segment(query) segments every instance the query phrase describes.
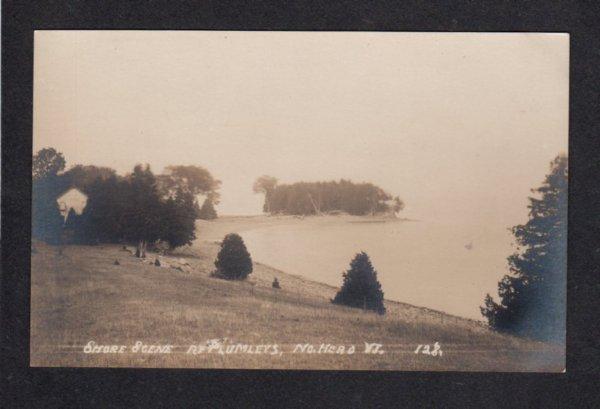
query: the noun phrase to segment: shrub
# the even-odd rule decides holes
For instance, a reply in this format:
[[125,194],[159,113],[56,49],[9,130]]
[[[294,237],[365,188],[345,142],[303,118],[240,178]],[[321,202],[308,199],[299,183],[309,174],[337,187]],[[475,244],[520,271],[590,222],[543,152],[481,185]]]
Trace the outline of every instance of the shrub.
[[253,270],[251,257],[242,239],[238,234],[233,233],[225,236],[221,244],[221,248],[216,259],[215,264],[217,270],[216,275],[222,278],[233,280],[244,280]]
[[368,255],[364,251],[356,255],[350,264],[350,269],[343,273],[344,280],[341,288],[332,301],[334,303],[367,310],[371,310],[381,314],[385,314],[385,308],[383,303],[384,295],[381,289],[381,286],[377,279],[377,273],[372,265]]

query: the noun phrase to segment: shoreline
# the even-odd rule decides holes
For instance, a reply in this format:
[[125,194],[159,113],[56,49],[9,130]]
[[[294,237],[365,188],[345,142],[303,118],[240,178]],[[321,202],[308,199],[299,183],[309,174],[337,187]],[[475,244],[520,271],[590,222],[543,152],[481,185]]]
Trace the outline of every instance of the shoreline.
[[[218,246],[221,240],[226,234],[234,232],[240,234],[253,230],[266,229],[288,225],[293,226],[304,226],[311,225],[322,226],[335,225],[341,223],[389,223],[420,222],[420,220],[401,218],[388,218],[384,219],[375,215],[357,216],[345,214],[339,215],[313,215],[302,217],[291,215],[239,215],[221,216],[217,219],[208,221],[202,220],[197,220],[197,229],[200,237],[191,245],[191,250],[207,244]],[[385,298],[386,306],[395,305],[399,308],[408,309],[412,308],[421,310],[440,317],[446,317],[450,320],[461,320],[489,331],[489,329],[485,321],[453,314],[438,309]],[[268,261],[253,259],[253,263],[264,266],[283,275],[309,282],[330,289],[333,293],[332,298],[340,287],[331,284],[306,277],[301,274],[291,273],[270,265]],[[203,231],[208,235],[208,237],[203,237]]]
[[[196,220],[196,230],[199,236],[194,243],[204,240],[211,241],[220,240],[225,234],[233,232],[241,232],[278,226],[296,224],[300,223],[308,225],[316,224],[323,225],[329,225],[339,223],[386,223],[421,222],[421,220],[404,218],[394,218],[375,215],[356,216],[347,214],[333,215],[310,215],[306,216],[286,215],[225,215],[213,220]],[[208,238],[203,237],[203,231],[208,230]]]

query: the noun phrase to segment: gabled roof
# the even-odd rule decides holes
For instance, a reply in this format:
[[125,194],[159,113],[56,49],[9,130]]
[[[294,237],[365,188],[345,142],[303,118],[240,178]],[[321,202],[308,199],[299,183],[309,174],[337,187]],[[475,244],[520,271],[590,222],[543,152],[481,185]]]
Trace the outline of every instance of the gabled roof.
[[73,187],[73,186],[63,191],[57,196],[57,200],[59,199],[68,193],[74,190],[75,191],[79,193],[81,195],[87,198],[87,195],[81,191],[81,190],[76,187]]

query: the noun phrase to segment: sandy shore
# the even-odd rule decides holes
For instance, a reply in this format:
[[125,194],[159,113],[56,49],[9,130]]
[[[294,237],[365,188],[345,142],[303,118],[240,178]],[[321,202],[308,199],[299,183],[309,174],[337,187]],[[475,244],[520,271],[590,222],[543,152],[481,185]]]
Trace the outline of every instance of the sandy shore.
[[197,225],[198,241],[216,241],[221,239],[225,234],[233,232],[242,233],[246,231],[257,229],[262,229],[277,226],[312,226],[316,228],[343,223],[396,223],[410,221],[412,220],[397,218],[387,218],[379,216],[358,216],[346,215],[308,216],[304,217],[300,216],[278,215],[273,216],[257,215],[251,216],[224,216],[212,221],[198,220]]

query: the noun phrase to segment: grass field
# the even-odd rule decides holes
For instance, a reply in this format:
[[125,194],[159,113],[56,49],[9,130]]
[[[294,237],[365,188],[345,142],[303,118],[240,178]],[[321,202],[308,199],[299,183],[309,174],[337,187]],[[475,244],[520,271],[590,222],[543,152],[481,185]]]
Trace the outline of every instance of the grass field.
[[[335,288],[284,273],[255,262],[254,272],[246,282],[231,282],[210,277],[218,247],[215,242],[205,242],[163,259],[160,268],[149,263],[156,258],[152,253],[144,262],[115,245],[54,247],[35,242],[32,254],[31,289],[31,366],[245,368],[398,370],[541,371],[562,371],[564,367],[564,348],[494,333],[478,322],[400,303],[386,301],[387,314],[383,316],[330,304]],[[221,339],[224,344],[276,345],[281,353],[267,354],[205,352],[197,354],[187,353],[191,345],[205,345],[208,339]],[[293,353],[296,344],[312,344],[317,351],[322,343],[355,348],[355,354]],[[84,347],[90,340],[102,345],[126,345],[124,353],[84,353]],[[171,354],[132,352],[131,347],[138,341],[148,345],[171,345]],[[431,344],[439,342],[443,354],[435,356],[414,352],[419,344]],[[382,344],[383,354],[365,354],[365,342]],[[270,287],[275,276],[283,287],[278,290]]]

